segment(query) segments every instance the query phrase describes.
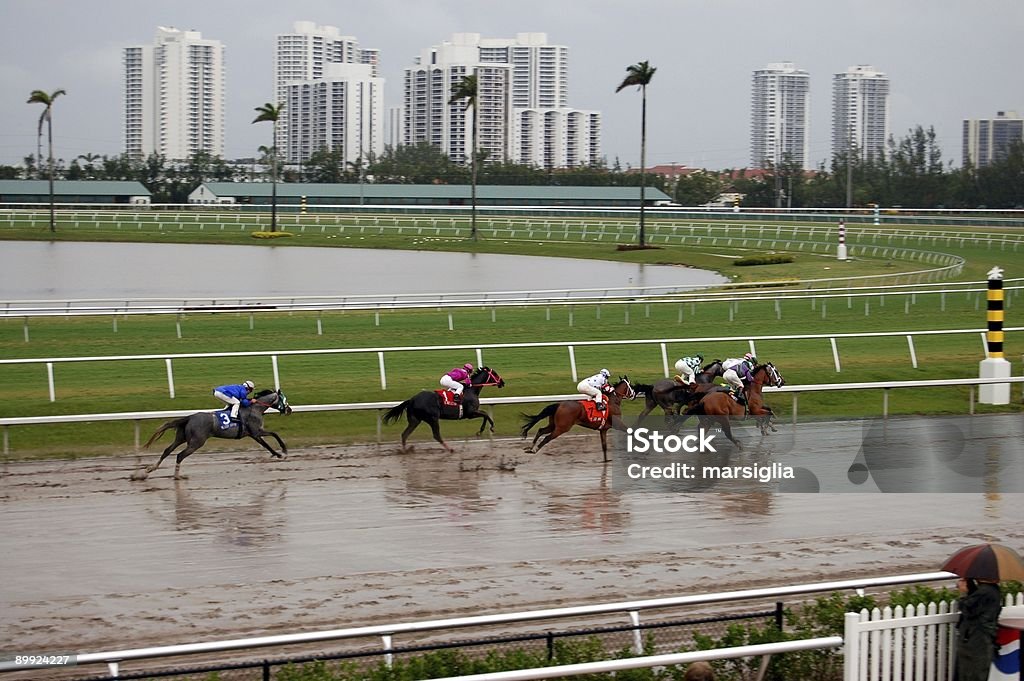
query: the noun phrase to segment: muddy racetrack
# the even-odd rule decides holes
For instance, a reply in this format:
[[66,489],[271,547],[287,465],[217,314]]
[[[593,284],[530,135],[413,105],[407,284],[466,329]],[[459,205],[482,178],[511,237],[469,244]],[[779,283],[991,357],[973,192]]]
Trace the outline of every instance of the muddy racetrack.
[[933,570],[960,545],[993,538],[1020,547],[1024,509],[1014,494],[670,494],[617,492],[602,461],[595,434],[560,439],[541,455],[524,454],[521,440],[458,442],[456,454],[446,454],[434,444],[418,443],[414,453],[401,454],[392,446],[328,447],[296,451],[283,461],[270,460],[259,449],[199,452],[184,464],[188,480],[172,480],[173,461],[141,483],[128,480],[135,467],[155,456],[5,464],[0,479],[2,597],[0,601],[0,636],[16,651],[87,652],[413,620],[725,590],[737,588]]

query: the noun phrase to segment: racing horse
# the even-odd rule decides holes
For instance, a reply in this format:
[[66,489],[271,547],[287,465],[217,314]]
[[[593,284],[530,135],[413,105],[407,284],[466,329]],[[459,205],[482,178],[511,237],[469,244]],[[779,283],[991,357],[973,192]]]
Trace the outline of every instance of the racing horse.
[[[596,412],[604,415],[604,419],[594,420],[585,403],[592,400],[568,400],[548,405],[539,413],[533,416],[523,414],[524,424],[520,432],[525,439],[531,428],[545,418],[549,419],[548,424],[537,431],[531,445],[525,451],[535,453],[551,441],[578,425],[599,431],[600,435],[604,461],[608,462],[607,441],[607,430],[613,427],[619,430],[627,430],[621,419],[621,403],[623,399],[635,399],[636,393],[626,376],[621,376],[612,389],[605,392],[607,398],[605,412]],[[538,446],[537,441],[542,435],[546,436]]]
[[710,390],[713,386],[714,379],[723,375],[722,360],[716,359],[694,376],[695,388],[688,385],[682,385],[673,379],[669,378],[657,380],[654,384],[637,384],[635,388],[637,393],[645,395],[645,406],[637,418],[637,426],[656,407],[660,407],[664,410],[666,427],[670,425],[679,412],[680,406],[695,400],[696,396]]
[[[145,447],[150,447],[166,430],[175,429],[175,439],[164,451],[156,463],[132,474],[132,480],[145,480],[179,445],[188,444],[176,456],[174,479],[182,479],[180,468],[183,460],[202,447],[210,437],[238,439],[244,436],[251,437],[268,451],[275,459],[287,454],[287,446],[276,432],[265,430],[263,426],[264,413],[269,409],[274,409],[285,415],[293,412],[283,391],[262,390],[251,398],[250,404],[239,409],[239,419],[237,423],[228,420],[228,408],[212,412],[201,412],[166,422],[145,442]],[[267,435],[272,436],[281,447],[281,453],[275,451],[265,439]]]
[[753,381],[745,385],[743,391],[746,402],[746,407],[736,402],[725,387],[716,388],[704,395],[697,404],[685,411],[677,425],[681,427],[690,416],[695,415],[699,417],[702,424],[718,423],[727,438],[735,444],[737,448],[743,449],[732,433],[730,421],[734,419],[743,419],[748,415],[754,417],[763,435],[769,428],[775,430],[771,423],[774,412],[764,404],[762,393],[763,385],[769,384],[775,387],[783,387],[785,380],[775,366],[769,362],[755,367],[752,372]]
[[438,442],[449,452],[455,451],[442,439],[439,428],[439,420],[460,420],[480,418],[482,422],[477,435],[481,435],[488,424],[494,433],[494,422],[488,414],[480,410],[479,392],[485,387],[490,386],[504,387],[504,381],[495,371],[483,365],[475,371],[470,378],[470,385],[466,386],[462,394],[461,409],[443,405],[441,391],[425,390],[389,410],[383,417],[383,423],[389,424],[397,420],[403,413],[407,415],[408,425],[401,435],[402,449],[405,450],[408,437],[423,421],[431,427],[434,439]]

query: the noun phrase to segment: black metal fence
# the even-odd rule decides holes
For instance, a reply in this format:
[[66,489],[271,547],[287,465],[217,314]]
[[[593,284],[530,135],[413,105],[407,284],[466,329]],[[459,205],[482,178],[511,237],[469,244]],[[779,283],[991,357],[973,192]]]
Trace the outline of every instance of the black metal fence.
[[178,679],[182,681],[272,681],[284,667],[318,662],[352,661],[362,664],[368,670],[378,665],[391,665],[410,660],[415,656],[438,651],[458,651],[465,655],[482,657],[490,653],[525,652],[554,664],[569,662],[558,659],[568,643],[588,641],[595,643],[589,652],[603,651],[604,658],[667,653],[696,648],[694,636],[722,637],[733,622],[756,623],[783,630],[783,604],[779,602],[770,610],[686,619],[672,619],[625,625],[585,626],[570,629],[501,634],[449,641],[413,643],[386,648],[362,646],[354,650],[323,650],[284,657],[260,659],[220,660],[207,664],[199,663],[186,667],[157,667],[158,662],[145,662],[149,669],[116,675],[77,676],[68,681],[122,681],[146,679]]

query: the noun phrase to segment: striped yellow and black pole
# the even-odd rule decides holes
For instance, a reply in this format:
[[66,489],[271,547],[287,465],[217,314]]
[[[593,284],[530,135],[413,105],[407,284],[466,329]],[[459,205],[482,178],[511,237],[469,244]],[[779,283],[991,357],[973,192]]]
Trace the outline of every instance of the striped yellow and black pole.
[[[1004,305],[1003,274],[1002,268],[994,267],[988,272],[986,356],[979,364],[979,377],[983,379],[1008,378],[1011,374],[1011,364],[1004,358],[1003,340]],[[1010,403],[1010,383],[986,383],[979,386],[979,402],[983,404],[1004,405]]]
[[1003,272],[1000,267],[994,267],[988,274],[987,307],[987,358],[1004,359],[1003,344],[1004,336],[1003,332],[1004,310]]

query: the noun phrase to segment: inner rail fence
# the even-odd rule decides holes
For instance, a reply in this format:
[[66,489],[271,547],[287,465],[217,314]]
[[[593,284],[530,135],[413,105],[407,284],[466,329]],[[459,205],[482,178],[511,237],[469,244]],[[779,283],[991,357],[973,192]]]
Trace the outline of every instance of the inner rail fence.
[[[556,622],[571,618],[602,616],[624,617],[635,630],[633,645],[636,654],[644,654],[640,614],[649,611],[663,611],[688,607],[702,607],[762,599],[778,600],[789,597],[809,594],[851,591],[863,596],[869,589],[952,580],[956,578],[954,574],[942,571],[850,580],[832,581],[674,597],[557,608],[521,612],[493,614],[414,622],[408,622],[249,638],[76,654],[77,665],[106,664],[112,677],[118,677],[124,664],[132,661],[173,658],[204,654],[367,638],[378,638],[382,644],[385,662],[390,663],[396,637],[425,632],[442,632],[477,627],[543,622]],[[0,672],[21,671],[28,668],[0,662]],[[724,655],[722,650],[702,652],[710,656],[702,659],[716,659]],[[832,648],[840,645],[843,639],[834,636]],[[766,650],[755,654],[771,652]]]
[[[968,414],[975,415],[976,387],[984,385],[1003,385],[1024,383],[1024,376],[1019,377],[897,381],[794,385],[789,385],[778,388],[767,386],[762,390],[766,393],[791,393],[791,424],[796,425],[798,421],[800,394],[807,392],[858,390],[882,390],[882,418],[889,418],[889,391],[893,389],[914,388],[943,388],[965,386],[969,388]],[[83,422],[110,421],[134,421],[134,447],[137,452],[140,448],[142,421],[154,419],[171,419],[187,416],[198,411],[210,411],[207,409],[198,409],[41,416],[0,418],[2,433],[2,453],[5,458],[10,454],[10,427]],[[381,444],[383,437],[382,413],[396,405],[394,401],[291,406],[294,412],[322,412],[376,410],[376,442]],[[488,407],[500,405],[559,402],[565,400],[588,399],[583,394],[562,394],[509,397],[480,398],[481,404]]]
[[[663,375],[670,376],[670,349],[670,345],[683,357],[686,348],[724,342],[746,342],[750,352],[756,356],[758,343],[780,341],[828,341],[836,374],[843,372],[838,341],[861,338],[906,338],[909,364],[913,368],[919,368],[914,337],[979,334],[982,357],[987,355],[987,329],[956,329],[951,330],[935,330],[757,336],[716,336],[681,338],[558,342],[532,342],[465,345],[405,346],[366,348],[341,348],[298,350],[266,350],[235,352],[166,354],[0,359],[0,367],[15,365],[44,365],[50,402],[57,401],[55,365],[85,362],[105,362],[162,360],[165,365],[168,396],[173,400],[176,394],[173,364],[175,360],[198,359],[270,357],[275,388],[282,386],[279,363],[281,357],[364,354],[376,356],[381,390],[388,388],[388,374],[385,358],[387,354],[432,351],[475,352],[477,366],[485,365],[484,351],[521,348],[563,348],[567,351],[568,369],[573,384],[580,379],[576,356],[577,347],[655,346],[659,348]],[[1024,327],[1005,327],[1004,334],[1024,331]],[[181,320],[177,320],[177,333],[181,337]]]
[[[939,295],[941,311],[945,311],[947,295],[974,295],[976,308],[980,308],[981,294],[987,292],[987,282],[931,283],[847,287],[840,292],[833,288],[807,288],[765,291],[765,284],[749,284],[754,290],[742,290],[743,284],[730,285],[728,291],[680,292],[694,286],[664,286],[531,290],[454,293],[416,293],[246,297],[189,299],[158,297],[131,299],[92,298],[59,300],[28,299],[0,301],[0,318],[20,318],[51,317],[156,315],[202,313],[255,313],[355,311],[375,311],[483,308],[523,308],[544,306],[629,305],[640,303],[647,305],[729,303],[733,315],[742,302],[775,301],[777,320],[782,318],[781,301],[810,300],[813,309],[821,301],[823,316],[827,315],[826,302],[845,298],[849,309],[853,309],[854,299],[864,302],[866,314],[870,315],[871,301],[885,302],[885,296],[903,297],[906,306],[916,304],[917,296]],[[1010,300],[1017,297],[1024,286],[1011,285],[1024,279],[1005,279],[1003,290]],[[322,323],[317,332],[322,336]],[[680,322],[684,311],[680,307]]]

